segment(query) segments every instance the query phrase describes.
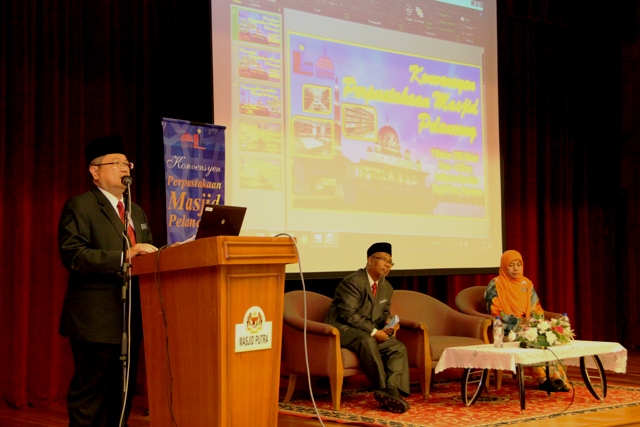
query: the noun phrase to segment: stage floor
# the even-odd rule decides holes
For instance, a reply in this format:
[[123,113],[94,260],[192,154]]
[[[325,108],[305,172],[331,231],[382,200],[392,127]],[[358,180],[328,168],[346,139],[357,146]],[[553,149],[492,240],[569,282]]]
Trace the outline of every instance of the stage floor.
[[[640,426],[640,406],[634,406],[604,411],[575,415],[570,415],[511,425],[515,426],[542,427],[633,426]],[[0,402],[0,426],[7,427],[66,427],[68,423],[65,402],[56,402],[46,407],[28,408],[18,410],[8,407],[5,402]],[[640,388],[640,352],[631,350],[628,354],[627,372],[624,374],[606,373],[609,385],[619,385]],[[129,421],[129,427],[150,427],[149,416],[145,414],[147,409],[147,401],[145,396],[136,396],[133,409]],[[278,419],[278,427],[294,427],[321,426],[320,421],[281,414]],[[581,381],[579,369],[569,369],[572,380]],[[345,427],[346,424],[324,421],[324,425],[328,427]],[[307,383],[306,379],[300,378],[298,387],[305,388]],[[286,389],[286,380],[282,381],[281,388],[282,397]],[[322,388],[324,384],[320,383],[317,387]]]

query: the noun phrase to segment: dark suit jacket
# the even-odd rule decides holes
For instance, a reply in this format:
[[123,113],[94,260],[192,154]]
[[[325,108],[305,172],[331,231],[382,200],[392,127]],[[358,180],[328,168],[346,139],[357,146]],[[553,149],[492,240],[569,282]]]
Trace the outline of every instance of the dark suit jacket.
[[[68,287],[64,302],[59,332],[74,339],[87,341],[118,344],[122,342],[123,318],[123,304],[121,300],[123,280],[118,276],[121,266],[124,227],[117,213],[106,197],[98,188],[72,198],[64,206],[59,223],[58,234],[59,249],[63,264],[70,272]],[[143,210],[137,204],[132,204],[131,211],[138,243],[152,243],[152,236]],[[132,328],[141,328],[138,282],[134,281],[132,287],[132,297],[130,302],[132,314]]]
[[368,279],[366,270],[362,268],[343,279],[337,288],[325,322],[337,328],[340,333],[341,345],[344,346],[351,342],[356,336],[354,329],[360,330],[369,334],[375,329],[383,329],[386,321],[390,316],[390,306],[393,289],[389,282],[384,279],[378,282],[377,298],[374,299]]

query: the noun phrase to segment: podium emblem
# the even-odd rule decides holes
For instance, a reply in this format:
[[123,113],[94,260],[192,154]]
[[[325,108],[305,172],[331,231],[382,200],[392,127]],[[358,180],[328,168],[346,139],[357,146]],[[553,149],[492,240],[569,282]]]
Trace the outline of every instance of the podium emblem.
[[263,321],[263,314],[261,310],[258,311],[250,312],[249,311],[246,317],[245,323],[249,332],[253,333],[257,333],[262,329]]

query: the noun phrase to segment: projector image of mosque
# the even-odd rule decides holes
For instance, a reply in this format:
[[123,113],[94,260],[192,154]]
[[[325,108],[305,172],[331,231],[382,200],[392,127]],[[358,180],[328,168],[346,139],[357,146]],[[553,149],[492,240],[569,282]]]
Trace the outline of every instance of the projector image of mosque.
[[[424,214],[433,213],[436,203],[431,186],[428,182],[429,172],[424,171],[419,159],[412,158],[410,150],[402,150],[398,133],[388,123],[377,129],[378,113],[373,106],[350,104],[341,106],[339,84],[334,62],[327,54],[325,46],[322,55],[311,61],[306,60],[304,50],[292,52],[292,71],[295,75],[304,76],[304,83],[300,89],[304,111],[292,119],[293,141],[292,203],[294,207],[316,209],[390,212]],[[366,144],[368,148],[355,157],[343,155],[342,138],[349,144]],[[317,117],[314,113],[329,113],[333,110],[333,117]],[[333,85],[333,100],[330,94]]]
[[[427,183],[429,172],[423,171],[419,160],[412,160],[410,150],[402,150],[397,133],[391,126],[385,125],[379,129],[377,142],[368,147],[365,157],[355,162],[342,155],[340,144],[331,145],[331,134],[324,137],[316,132],[312,138],[317,141],[324,139],[324,143],[309,149],[307,156],[294,156],[293,173],[293,206],[301,208],[390,212],[423,214],[432,213],[436,204],[431,188]],[[329,146],[332,150],[332,154],[325,157]],[[339,135],[340,129],[336,125],[334,131]]]

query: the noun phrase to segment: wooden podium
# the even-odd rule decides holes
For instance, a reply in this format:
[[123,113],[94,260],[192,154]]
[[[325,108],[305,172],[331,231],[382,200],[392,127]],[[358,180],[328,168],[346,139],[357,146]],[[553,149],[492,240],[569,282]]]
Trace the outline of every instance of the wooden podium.
[[[151,427],[187,426],[277,426],[281,350],[285,264],[298,262],[297,252],[293,241],[289,238],[220,236],[196,241],[164,249],[158,254],[143,255],[133,260],[133,275],[139,276],[141,296]],[[259,335],[263,347],[270,340],[269,349],[235,352],[239,343],[246,344],[254,341],[237,335]]]

